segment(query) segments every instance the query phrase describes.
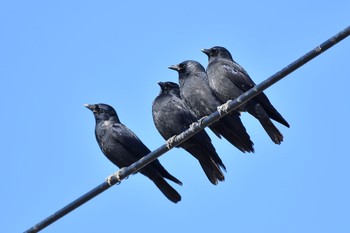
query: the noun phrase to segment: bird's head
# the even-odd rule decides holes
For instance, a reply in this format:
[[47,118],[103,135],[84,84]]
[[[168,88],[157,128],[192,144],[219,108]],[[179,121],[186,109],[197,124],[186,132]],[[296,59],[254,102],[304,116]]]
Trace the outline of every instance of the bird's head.
[[169,82],[158,82],[159,87],[160,85],[161,91],[160,93],[163,94],[161,93],[168,94],[173,94],[179,97],[180,95],[179,85],[176,83],[168,81]]
[[96,121],[102,121],[113,120],[119,122],[119,119],[117,114],[114,108],[109,105],[100,103],[101,104],[84,104],[84,106],[92,111],[95,117]]
[[178,71],[179,75],[184,74],[188,75],[192,73],[205,71],[204,67],[199,63],[199,62],[191,60],[187,60],[183,62],[176,65],[169,66],[168,68],[174,70]]
[[224,58],[232,60],[232,57],[230,53],[226,48],[219,46],[215,46],[209,49],[202,49],[201,51],[207,55],[209,60],[213,59],[217,57]]

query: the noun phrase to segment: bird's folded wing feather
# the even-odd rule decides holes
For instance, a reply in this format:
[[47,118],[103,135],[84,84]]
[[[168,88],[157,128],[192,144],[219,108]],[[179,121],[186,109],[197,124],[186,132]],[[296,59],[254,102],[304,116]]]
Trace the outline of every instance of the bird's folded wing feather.
[[135,159],[139,159],[150,152],[150,151],[142,142],[132,131],[122,124],[113,124],[113,135],[114,139],[124,146],[130,153]]

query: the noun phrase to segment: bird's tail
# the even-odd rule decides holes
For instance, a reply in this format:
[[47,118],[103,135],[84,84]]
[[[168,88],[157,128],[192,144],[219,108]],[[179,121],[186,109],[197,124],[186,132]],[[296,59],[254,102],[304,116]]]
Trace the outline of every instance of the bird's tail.
[[259,121],[271,139],[275,144],[280,144],[283,140],[283,136],[280,132],[272,122],[269,118],[260,118]]
[[157,172],[147,172],[143,171],[142,173],[152,180],[154,183],[163,194],[171,201],[175,203],[179,202],[181,199],[181,197],[179,193],[171,186],[170,186],[162,176],[162,175]]
[[[213,159],[210,155],[210,153],[199,145],[198,144],[196,145],[188,147],[184,149],[197,159],[210,182],[215,185],[220,181],[224,181],[225,178],[219,166],[225,168],[225,167],[222,162],[218,164]],[[222,160],[219,157],[220,161]],[[216,152],[215,153],[217,156]]]
[[[218,181],[224,181],[225,178],[223,173],[222,172],[214,162],[211,162],[210,166],[209,167],[207,163],[200,160],[198,160],[204,172],[211,183],[215,185],[218,184]],[[210,160],[212,159],[210,158],[209,158]]]
[[222,136],[233,145],[241,151],[244,152],[254,152],[254,148],[253,147],[254,143],[251,141],[250,137],[240,119],[239,114],[238,112],[233,112],[219,120],[219,121],[210,126],[210,128],[215,134],[219,134]]
[[205,157],[210,157],[213,163],[220,168],[221,168],[225,171],[226,171],[226,167],[217,153],[216,150],[211,141],[211,139],[204,129],[202,131],[195,135],[190,139],[187,142],[191,143],[198,146],[198,149],[200,149],[202,153]]
[[182,185],[182,182],[172,175],[160,164],[159,160],[155,160],[149,165],[147,166],[153,166],[158,171],[161,176],[176,183],[180,185]]
[[263,127],[271,139],[275,144],[280,144],[283,140],[283,136],[277,128],[270,119],[266,112],[265,111],[260,105],[261,104],[256,104],[254,108],[255,109],[249,109],[248,112],[258,119],[260,123]]
[[262,106],[270,118],[280,123],[289,128],[290,126],[289,124],[278,111],[274,107],[270,102],[266,95],[263,92],[256,97],[259,102]]

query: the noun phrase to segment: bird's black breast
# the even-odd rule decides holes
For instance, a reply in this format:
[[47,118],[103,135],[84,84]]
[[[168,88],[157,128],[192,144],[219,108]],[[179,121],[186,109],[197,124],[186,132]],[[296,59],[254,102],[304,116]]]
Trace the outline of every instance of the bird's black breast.
[[113,130],[113,125],[105,122],[98,125],[97,124],[96,131],[96,138],[101,149],[105,156],[114,164],[120,168],[123,167],[128,166],[132,163],[135,162],[130,158],[132,158],[129,154],[129,153],[126,147],[119,142],[116,138],[117,135],[114,135]]
[[187,129],[190,125],[190,124],[196,120],[195,116],[193,115],[183,101],[179,98],[175,96],[171,95],[163,95],[156,98],[154,102],[152,111],[155,124],[157,129],[162,136],[166,139],[170,138],[170,137],[180,133]]

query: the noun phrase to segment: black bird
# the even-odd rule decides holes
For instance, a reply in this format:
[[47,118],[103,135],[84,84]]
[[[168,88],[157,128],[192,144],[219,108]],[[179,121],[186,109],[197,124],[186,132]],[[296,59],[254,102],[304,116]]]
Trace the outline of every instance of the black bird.
[[[95,134],[97,141],[104,155],[114,164],[120,168],[129,166],[130,165],[149,153],[151,152],[134,133],[124,125],[120,121],[116,112],[112,107],[106,104],[86,104],[85,106],[93,112],[96,121]],[[175,203],[176,203],[182,199],[178,192],[167,183],[164,178],[166,178],[178,184],[182,185],[181,181],[180,181],[167,172],[165,168],[161,165],[159,161],[155,160],[139,171],[144,175],[151,179],[164,195],[170,200]]]
[[[206,71],[208,76],[209,84],[214,93],[218,96],[221,101],[225,102],[231,99],[235,99],[240,95],[252,88],[256,85],[245,70],[237,63],[233,60],[229,51],[223,47],[216,46],[210,49],[202,49],[202,52],[206,54],[208,57],[209,62]],[[288,123],[282,116],[273,106],[265,94],[262,92],[238,110],[247,111],[256,118],[257,118],[274,143],[279,144],[283,141],[283,136],[269,118],[273,119],[289,128]]]
[[[180,93],[181,97],[195,114],[200,118],[209,115],[217,110],[217,107],[223,103],[215,95],[210,89],[207,76],[204,68],[199,62],[188,60],[176,65],[171,66],[168,68],[178,71],[179,75]],[[247,132],[240,119],[240,112],[233,111],[210,126],[210,129],[219,137],[223,136],[227,140],[233,145],[243,152],[254,152],[253,143],[250,139],[250,137]]]
[[[191,124],[197,120],[197,118],[180,97],[180,93],[178,84],[171,82],[158,82],[161,89],[159,94],[152,103],[152,113],[155,126],[164,139],[167,140],[173,136],[181,133],[190,127]],[[224,176],[220,168],[226,169],[224,165],[211,142],[210,138],[204,130],[203,130],[184,142],[180,146],[195,157],[200,164],[206,175],[212,184],[216,184],[220,181],[224,181]]]

